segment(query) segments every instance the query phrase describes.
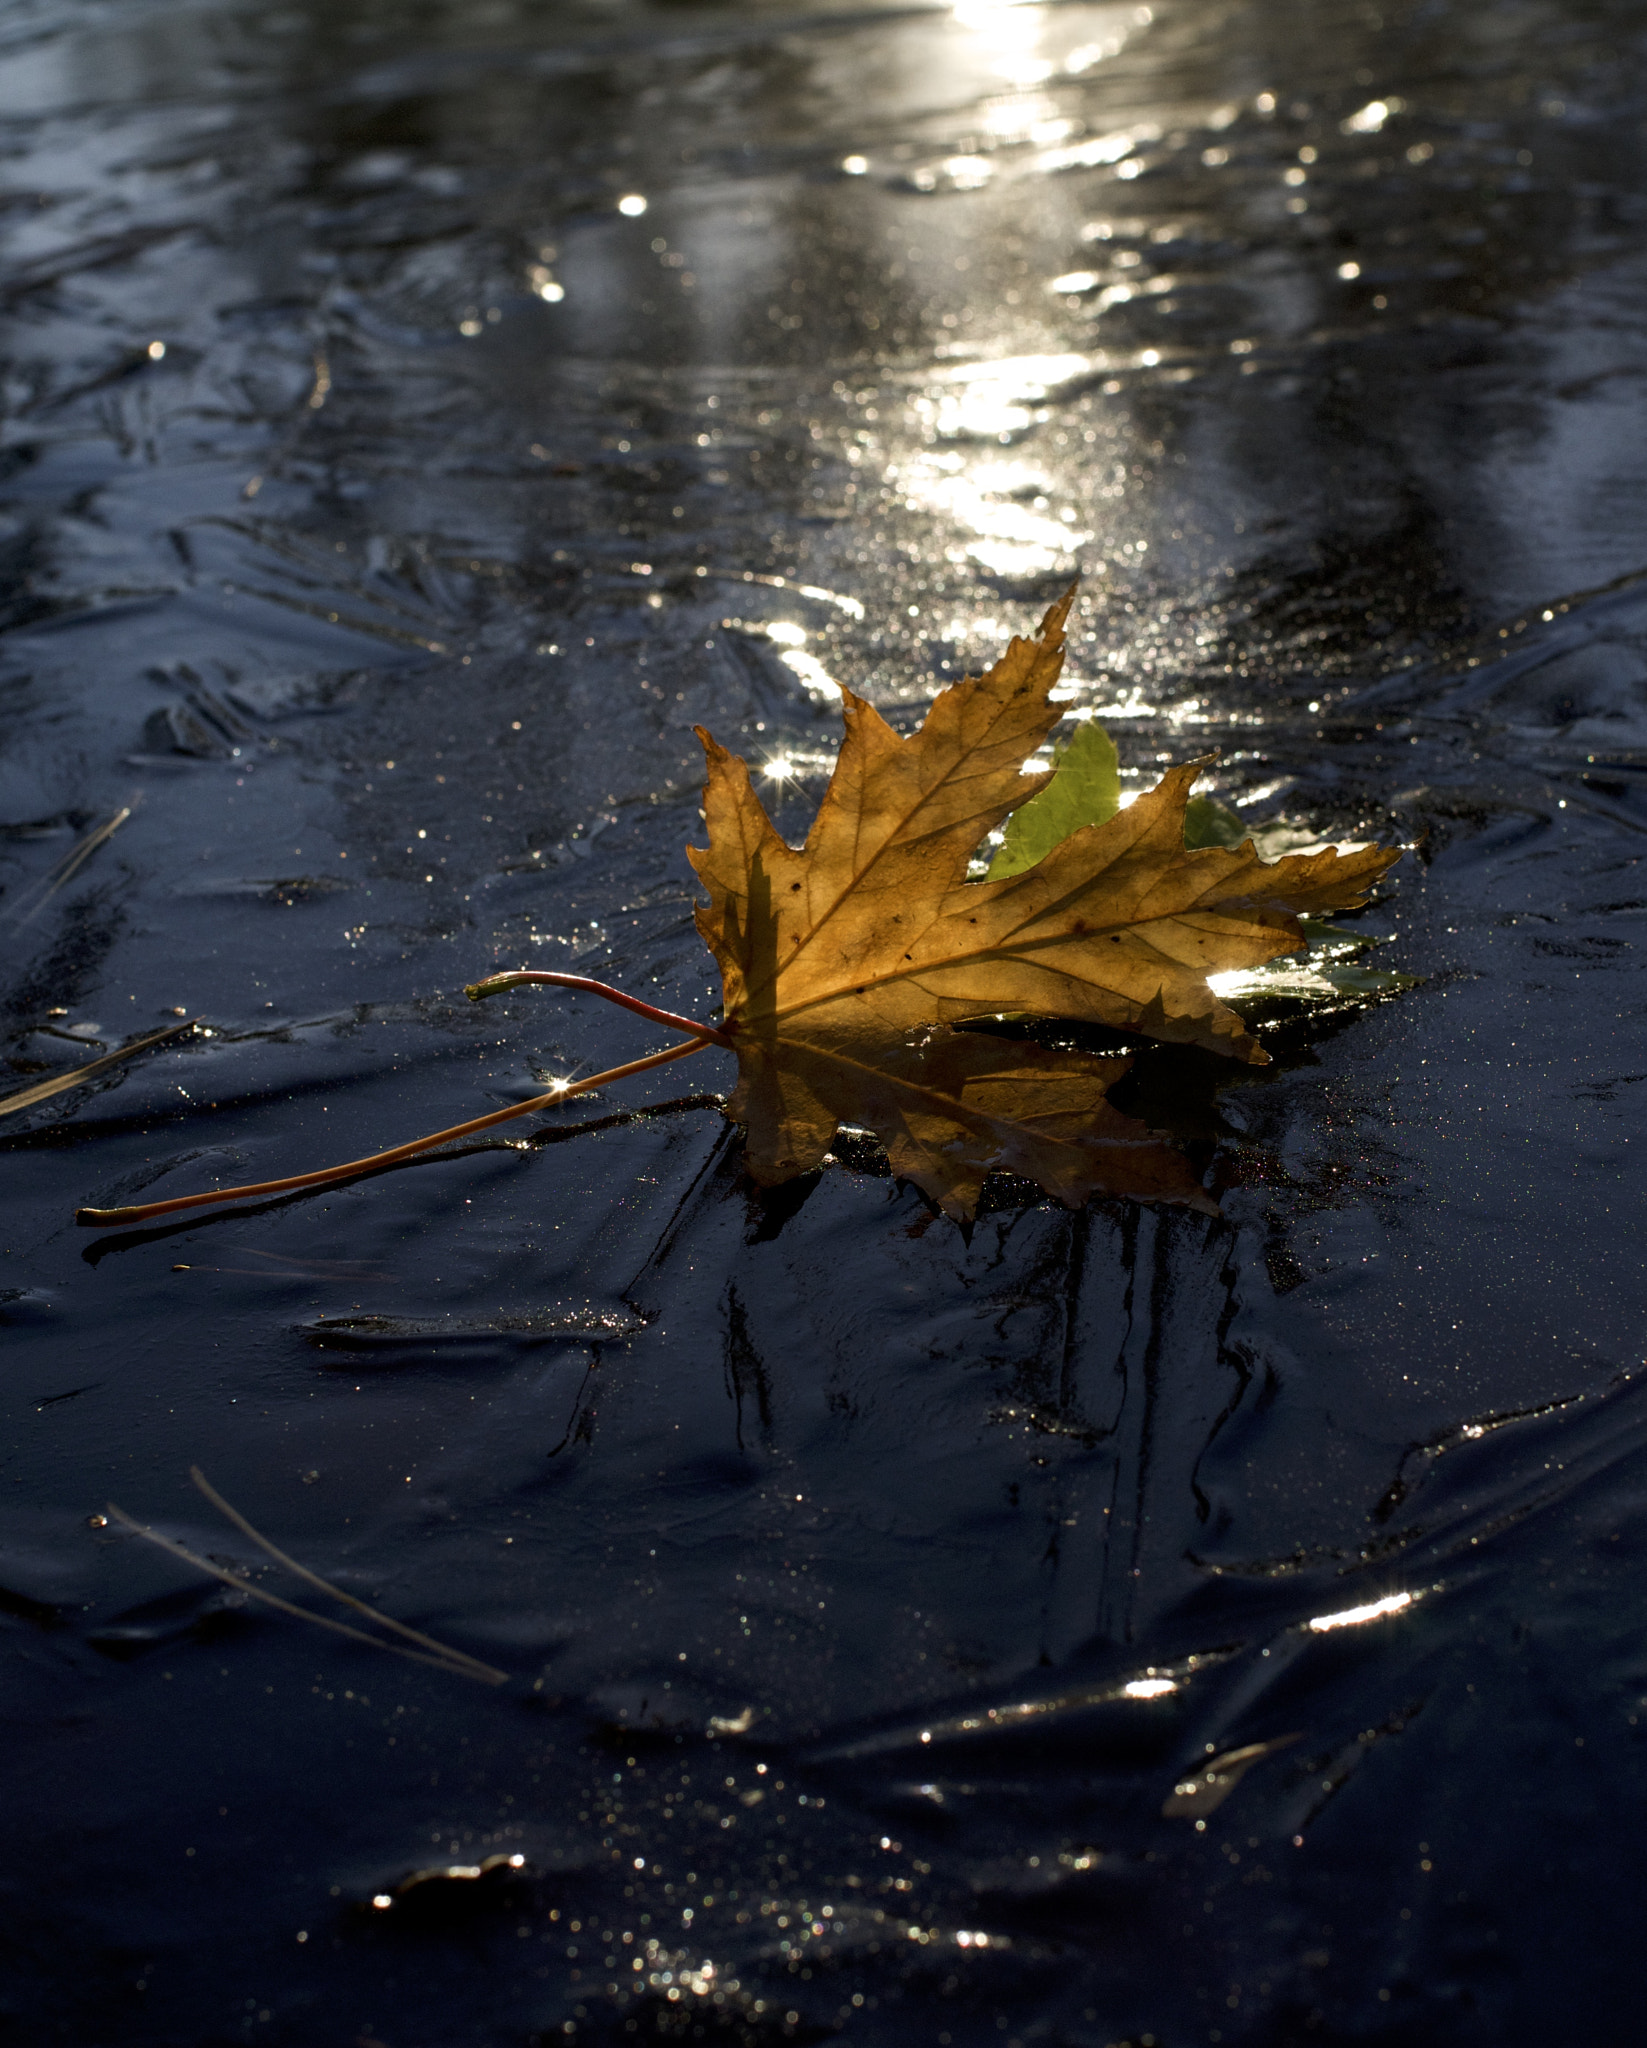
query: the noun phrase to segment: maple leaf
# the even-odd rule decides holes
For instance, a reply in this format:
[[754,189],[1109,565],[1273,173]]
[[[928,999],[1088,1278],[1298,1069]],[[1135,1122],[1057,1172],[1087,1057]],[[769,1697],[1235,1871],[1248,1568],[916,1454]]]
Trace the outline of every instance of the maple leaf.
[[[1049,775],[1022,772],[1061,714],[1050,695],[1060,675],[1071,588],[1030,640],[1014,639],[992,670],[943,691],[915,735],[902,740],[862,698],[843,690],[847,733],[805,848],[787,846],[752,791],[747,766],[698,728],[709,762],[704,804],[711,845],[687,850],[710,894],[697,923],[722,968],[725,1022],[717,1027],[675,1014],[588,977],[541,969],[499,971],[467,989],[473,1001],[537,983],[588,991],[680,1032],[687,1041],[356,1160],[242,1187],[216,1188],[132,1206],[77,1210],[81,1225],[122,1226],[211,1204],[339,1184],[717,1045],[735,1051],[741,1071],[729,1113],[745,1127],[750,1174],[770,1186],[819,1166],[842,1124],[866,1126],[883,1141],[893,1166],[959,1219],[971,1217],[988,1172],[1015,1171],[1074,1207],[1096,1191],[1217,1210],[1182,1155],[1106,1099],[1131,1061],[1017,1042],[976,1026],[1004,1016],[1080,1019],[1263,1062],[1268,1056],[1206,980],[1304,948],[1302,918],[1355,906],[1398,853],[1373,847],[1318,851],[1265,862],[1232,813],[1189,796],[1204,761],[1175,768],[1125,810],[1108,737],[1089,725]],[[972,852],[1011,813],[1015,818],[985,879],[968,880]],[[1334,934],[1333,956],[1358,947],[1354,934]]]
[[1048,785],[1022,768],[1062,715],[1050,695],[1060,676],[1072,590],[1047,613],[1034,639],[1015,638],[991,670],[942,691],[916,733],[901,739],[865,700],[844,689],[845,739],[804,848],[783,841],[752,788],[747,765],[698,728],[707,758],[707,849],[687,849],[710,900],[696,920],[722,971],[725,1037],[741,1069],[729,1112],[745,1129],[752,1177],[771,1186],[819,1166],[841,1124],[868,1126],[885,1143],[892,1165],[956,1216],[971,1215],[984,1174],[997,1167],[1022,1173],[1072,1205],[1097,1189],[1209,1206],[1184,1161],[1103,1100],[1118,1067],[1081,1054],[1044,1052],[953,1027],[1003,1015],[1084,1020],[1263,1063],[1268,1057],[1239,1016],[1208,989],[1209,975],[1253,967],[1304,945],[1299,916],[1356,906],[1398,853],[1374,847],[1261,861],[1254,846],[1186,848],[1185,808],[1204,761],[1182,765],[1108,821],[1074,830],[1018,872],[969,882],[968,863],[983,837]]

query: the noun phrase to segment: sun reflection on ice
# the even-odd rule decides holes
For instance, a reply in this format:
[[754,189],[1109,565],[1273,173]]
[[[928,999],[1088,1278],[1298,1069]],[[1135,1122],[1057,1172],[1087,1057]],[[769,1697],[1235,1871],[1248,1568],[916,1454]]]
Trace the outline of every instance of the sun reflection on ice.
[[781,652],[778,658],[793,671],[808,691],[821,700],[840,699],[841,687],[815,656],[798,649],[790,648]]
[[1024,18],[1045,12],[1031,0],[959,0],[952,11],[955,23],[973,36],[977,54],[994,74],[1010,85],[1025,87],[1039,85],[1052,75],[1054,63],[1034,53],[1042,37],[1042,23]]
[[1127,1682],[1122,1688],[1123,1696],[1132,1699],[1153,1699],[1174,1693],[1179,1689],[1176,1680],[1159,1676],[1148,1676]]
[[1146,26],[1154,19],[1150,6],[1081,7],[1076,33],[1084,32],[1088,40],[1067,47],[1069,32],[1057,10],[1033,0],[957,0],[951,13],[954,24],[970,35],[976,60],[1002,81],[1021,90],[1041,85],[1057,75],[1080,76],[1120,52],[1134,29]]
[[916,457],[898,478],[913,509],[940,514],[973,537],[951,553],[953,560],[970,559],[995,575],[1034,575],[1055,569],[1093,538],[1090,530],[1077,524],[1073,506],[1053,510],[1040,472],[1026,462],[975,462],[958,453],[945,452]]
[[1354,1607],[1310,1618],[1306,1625],[1310,1632],[1321,1633],[1344,1627],[1357,1626],[1403,1611],[1414,1604],[1416,1596],[1410,1592],[1400,1592]]
[[936,374],[937,390],[916,399],[914,410],[939,439],[1009,437],[1037,423],[1037,411],[1064,388],[1104,366],[1101,360],[1085,354],[1070,352],[1027,355],[990,361],[950,365]]

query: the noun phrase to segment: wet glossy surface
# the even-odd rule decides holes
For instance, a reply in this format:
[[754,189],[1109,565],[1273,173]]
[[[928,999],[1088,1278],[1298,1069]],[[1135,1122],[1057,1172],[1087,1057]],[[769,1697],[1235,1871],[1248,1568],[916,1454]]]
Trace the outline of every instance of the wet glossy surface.
[[[0,18],[5,423],[0,899],[7,1092],[187,1013],[211,1028],[4,1122],[5,2012],[31,2041],[423,2046],[653,2038],[1030,2044],[1616,2040],[1631,2028],[1646,1704],[1641,1106],[1647,1073],[1647,471],[1641,17],[1625,4],[902,7],[41,5]],[[648,1027],[587,1000],[465,1005],[461,984],[496,966],[570,966],[709,1017],[711,967],[689,923],[701,721],[754,758],[795,834],[833,754],[836,678],[906,719],[1083,569],[1073,702],[1102,710],[1134,788],[1165,761],[1221,747],[1209,788],[1308,837],[1399,836],[1414,848],[1362,925],[1420,985],[1377,1007],[1278,1021],[1262,1073],[1145,1063],[1138,1110],[1201,1143],[1226,1221],[1098,1205],[1076,1216],[1003,1187],[968,1240],[861,1154],[774,1198],[751,1191],[716,1105],[717,1053],[464,1152],[336,1191],[99,1237],[70,1214],[343,1159],[652,1048]],[[497,1693],[266,1614],[93,1516],[108,1498],[221,1561],[256,1558],[187,1483],[194,1462],[272,1539],[368,1601],[511,1672]]]

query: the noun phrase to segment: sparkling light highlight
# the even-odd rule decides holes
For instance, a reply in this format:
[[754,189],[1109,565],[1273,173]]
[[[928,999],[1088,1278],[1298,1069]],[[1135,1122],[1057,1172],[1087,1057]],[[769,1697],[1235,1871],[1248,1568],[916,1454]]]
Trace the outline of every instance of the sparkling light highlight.
[[1414,1596],[1411,1592],[1401,1592],[1358,1606],[1311,1618],[1306,1625],[1311,1632],[1322,1633],[1345,1627],[1362,1625],[1369,1622],[1404,1610],[1413,1604]]

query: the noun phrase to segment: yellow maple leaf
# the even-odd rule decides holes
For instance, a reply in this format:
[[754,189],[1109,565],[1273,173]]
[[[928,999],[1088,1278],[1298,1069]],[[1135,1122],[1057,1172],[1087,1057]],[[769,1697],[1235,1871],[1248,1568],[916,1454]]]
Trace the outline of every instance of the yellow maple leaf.
[[[968,861],[986,834],[1044,785],[1022,767],[1062,714],[1050,698],[1061,672],[1071,591],[1048,611],[1035,639],[1014,639],[993,669],[945,689],[916,733],[901,739],[865,700],[843,689],[846,732],[834,773],[803,848],[782,840],[752,788],[747,765],[698,729],[709,762],[704,806],[710,846],[687,851],[710,896],[697,922],[723,973],[724,1032],[741,1068],[729,1113],[745,1128],[751,1175],[772,1185],[818,1166],[842,1123],[865,1125],[885,1142],[893,1165],[957,1216],[971,1214],[984,1173],[997,1166],[1024,1174],[1072,1204],[1097,1188],[1205,1204],[1186,1166],[1102,1100],[1117,1070],[1082,1054],[1046,1053],[952,1027],[1005,1014],[1084,1020],[1261,1062],[1268,1058],[1240,1017],[1209,990],[1208,976],[1261,963],[1304,945],[1298,915],[1353,907],[1398,855],[1393,849],[1330,850],[1265,864],[1252,846],[1186,850],[1183,811],[1203,763],[1184,764],[1105,823],[1076,831],[1031,868],[996,881],[968,881]],[[1140,1169],[1149,1191],[1127,1183]]]
[[893,1167],[958,1218],[970,1218],[988,1172],[1017,1172],[1074,1207],[1096,1191],[1216,1210],[1184,1156],[1106,1099],[1130,1060],[1047,1048],[961,1027],[1007,1016],[1085,1020],[1263,1062],[1267,1057],[1237,1014],[1213,996],[1207,976],[1256,966],[1306,944],[1298,916],[1354,907],[1398,854],[1375,846],[1261,861],[1254,846],[1185,849],[1185,805],[1203,762],[1170,769],[1159,785],[1102,823],[1076,830],[1027,868],[1016,858],[1047,839],[1043,811],[996,879],[968,880],[969,859],[985,836],[1047,783],[1022,768],[1061,715],[1050,695],[1060,675],[1071,592],[1049,610],[1034,640],[1014,639],[993,669],[943,691],[915,735],[901,740],[864,699],[844,690],[846,734],[830,784],[803,849],[786,845],[753,792],[746,765],[706,734],[708,849],[687,849],[710,895],[697,923],[722,968],[725,1022],[714,1026],[671,1013],[588,977],[547,970],[504,970],[468,988],[474,1001],[535,983],[587,990],[684,1034],[682,1043],[363,1158],[247,1186],[211,1189],[123,1208],[82,1207],[76,1220],[90,1227],[121,1226],[221,1202],[339,1184],[717,1045],[735,1051],[741,1071],[729,1113],[746,1128],[748,1169],[771,1186],[819,1166],[842,1124],[867,1127],[883,1141]]

